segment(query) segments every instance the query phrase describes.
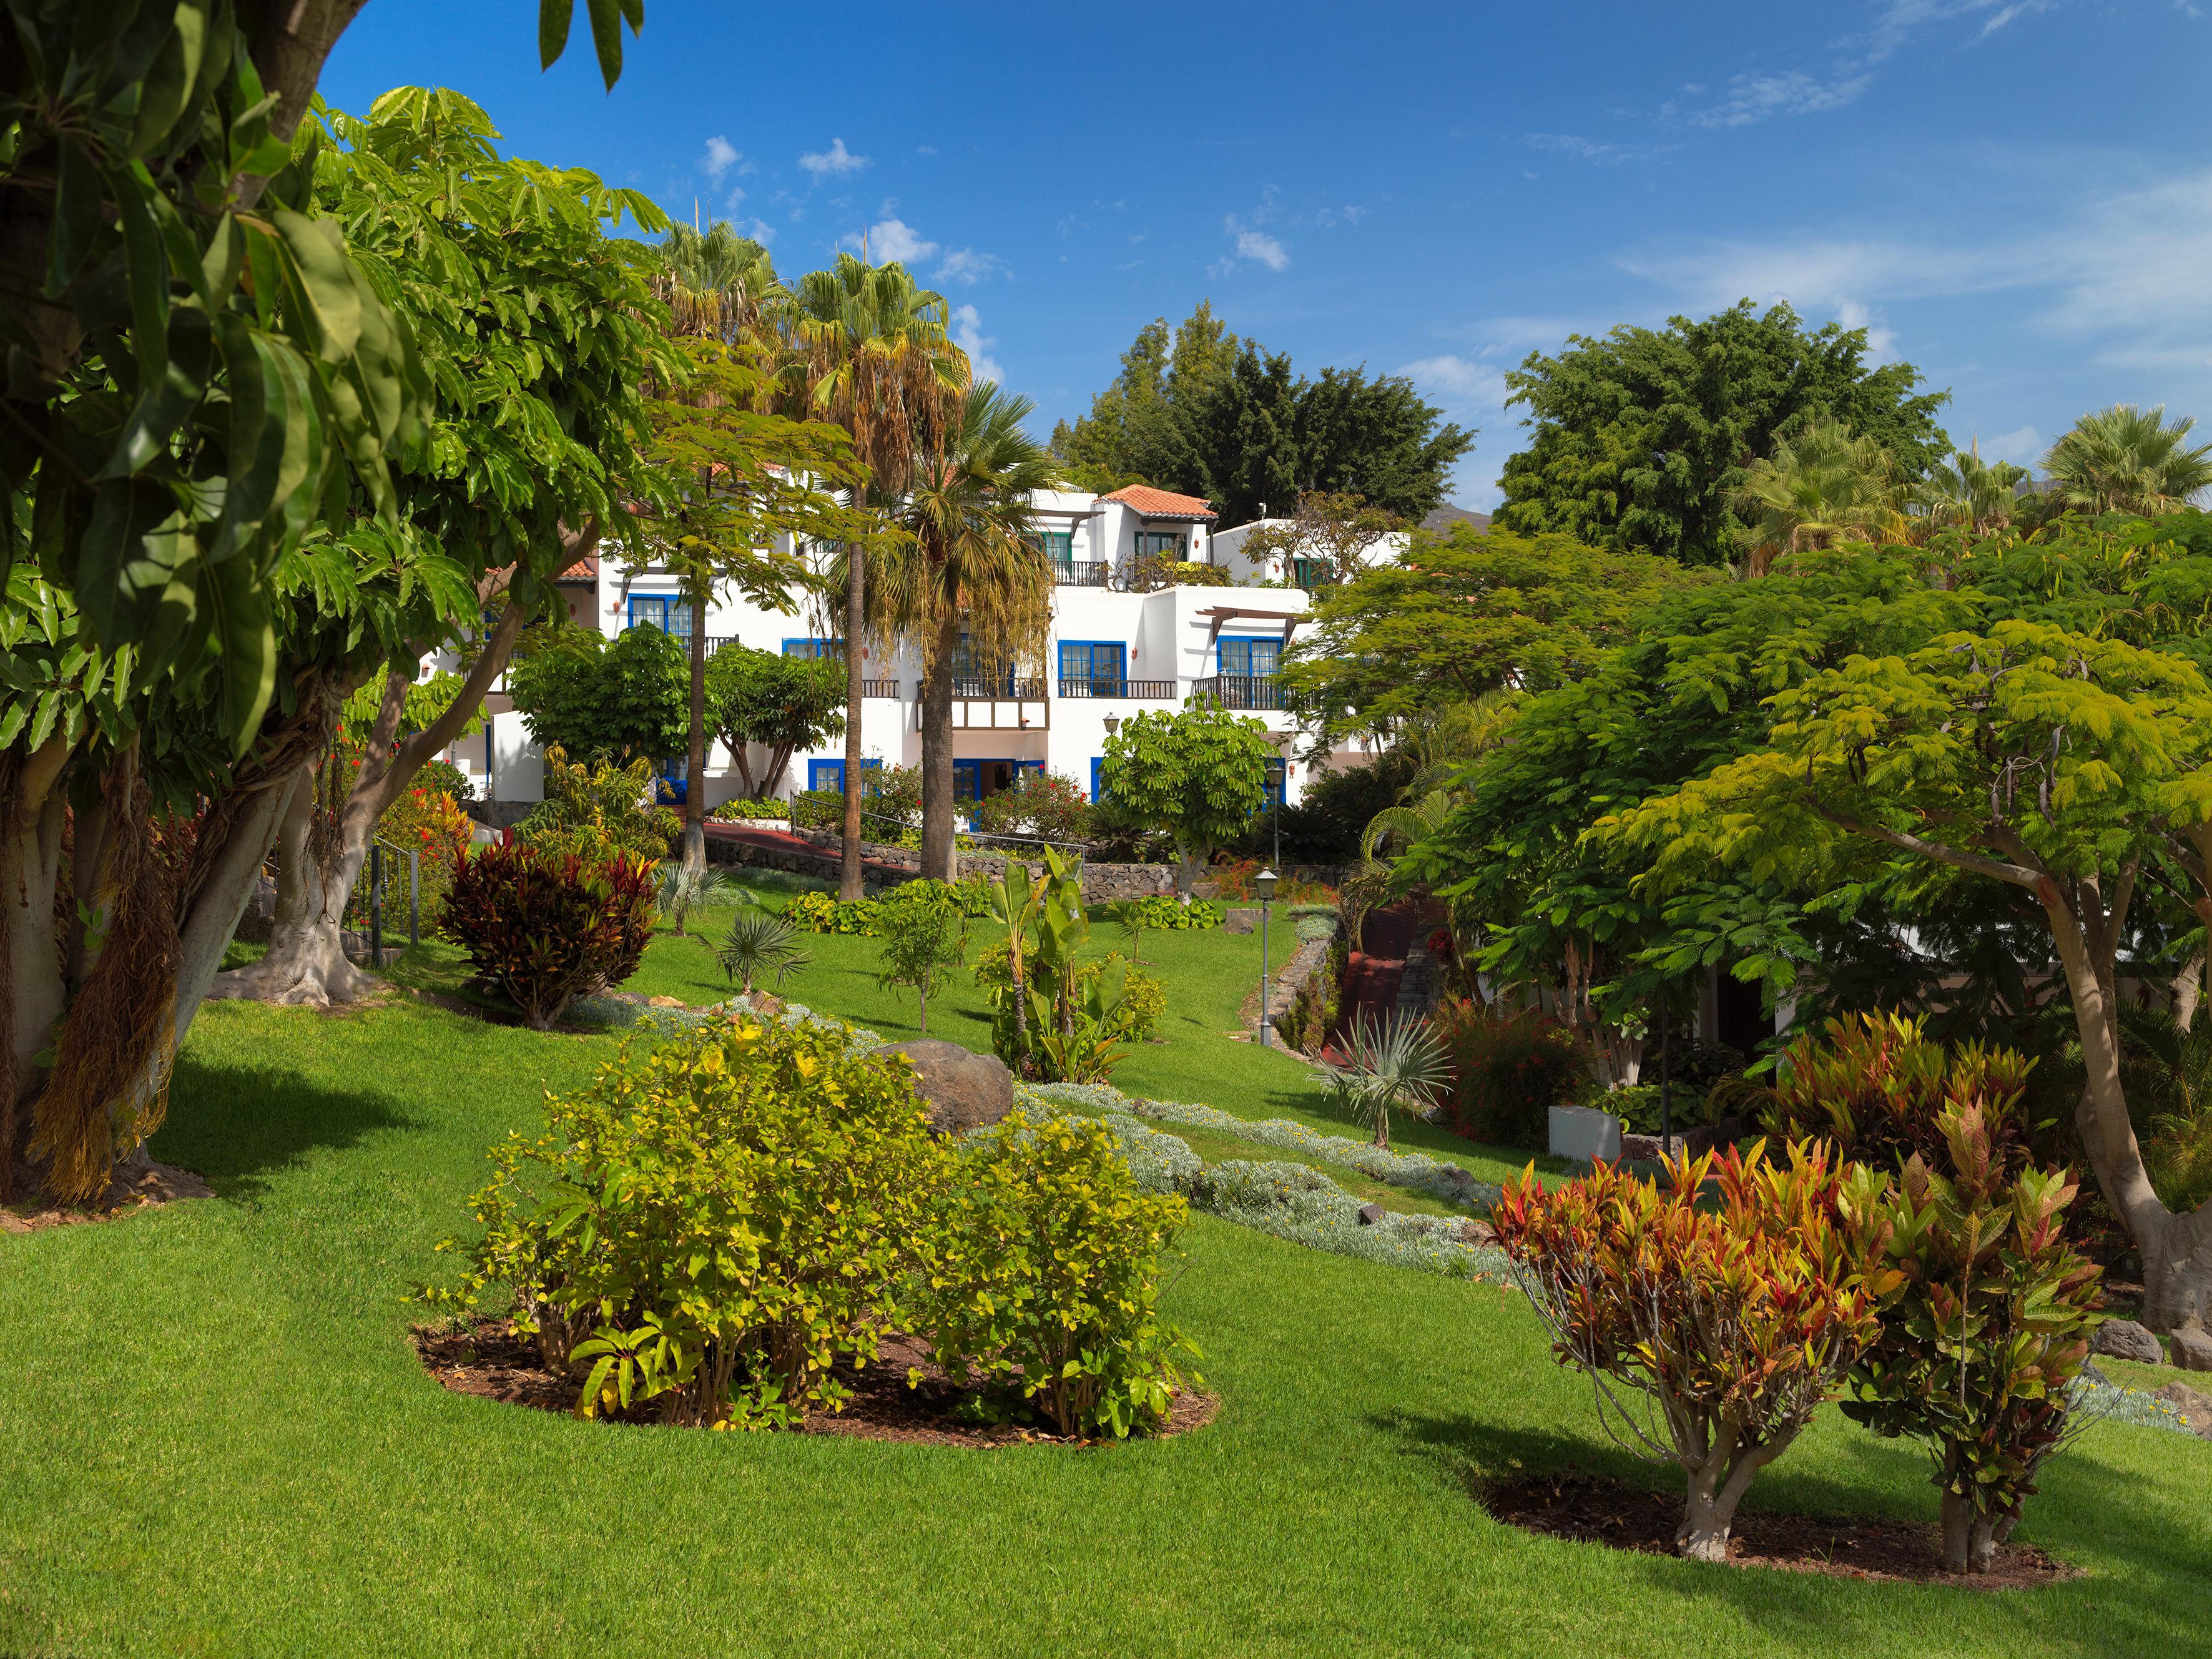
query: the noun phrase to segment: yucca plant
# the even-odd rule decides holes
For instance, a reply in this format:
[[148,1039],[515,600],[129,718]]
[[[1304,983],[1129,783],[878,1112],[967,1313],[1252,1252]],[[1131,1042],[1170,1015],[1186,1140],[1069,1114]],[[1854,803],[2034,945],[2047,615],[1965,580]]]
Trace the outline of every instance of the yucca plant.
[[790,973],[810,964],[811,954],[795,943],[796,930],[793,923],[780,913],[756,905],[741,908],[734,915],[724,942],[714,953],[727,979],[750,997],[757,978],[772,977],[779,988]]
[[1451,1072],[1443,1046],[1425,1020],[1372,1018],[1363,1013],[1355,1018],[1346,1036],[1346,1065],[1324,1066],[1336,1103],[1351,1116],[1371,1129],[1376,1146],[1388,1148],[1392,1111],[1419,1113],[1431,1109],[1451,1082]]

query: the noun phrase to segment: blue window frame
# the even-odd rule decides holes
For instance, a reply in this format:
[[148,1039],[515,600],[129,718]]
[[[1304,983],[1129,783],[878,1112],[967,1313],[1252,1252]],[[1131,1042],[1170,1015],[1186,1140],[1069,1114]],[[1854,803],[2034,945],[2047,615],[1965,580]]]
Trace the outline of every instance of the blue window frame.
[[692,608],[687,600],[676,596],[633,594],[629,597],[628,619],[630,628],[647,623],[672,636],[688,641],[692,632]]
[[1095,803],[1103,799],[1103,757],[1091,758],[1091,799]]
[[[1122,685],[1126,681],[1127,646],[1121,641],[1061,641],[1059,646],[1059,677],[1064,682],[1089,682],[1093,688]],[[1119,696],[1120,691],[1092,689],[1091,696]]]
[[972,805],[1014,785],[1024,770],[1043,771],[1043,761],[980,758],[956,759],[953,763],[956,805]]
[[1218,642],[1218,673],[1226,676],[1264,678],[1274,676],[1279,669],[1281,642],[1279,637],[1222,636]]
[[[808,761],[808,789],[812,790],[826,790],[842,793],[844,789],[845,763],[842,760],[814,760]],[[882,764],[881,759],[867,759],[863,762],[863,771],[879,769]]]
[[781,655],[810,659],[842,659],[845,653],[845,641],[841,638],[786,638],[781,641]]

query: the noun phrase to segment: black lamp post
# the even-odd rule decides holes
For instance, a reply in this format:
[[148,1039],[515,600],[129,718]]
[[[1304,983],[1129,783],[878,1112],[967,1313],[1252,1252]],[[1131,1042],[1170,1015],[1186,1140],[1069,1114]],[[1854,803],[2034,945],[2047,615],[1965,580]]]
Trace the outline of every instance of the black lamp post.
[[1262,905],[1261,940],[1261,1004],[1258,1025],[1259,1041],[1261,1046],[1270,1046],[1272,1028],[1268,1010],[1269,957],[1268,926],[1278,877],[1271,867],[1260,872],[1254,881]]

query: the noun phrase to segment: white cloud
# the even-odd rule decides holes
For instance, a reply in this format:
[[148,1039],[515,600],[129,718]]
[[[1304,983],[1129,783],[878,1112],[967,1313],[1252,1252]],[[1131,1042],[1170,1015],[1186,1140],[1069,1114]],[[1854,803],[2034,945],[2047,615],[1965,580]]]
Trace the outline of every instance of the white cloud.
[[969,285],[996,274],[1003,267],[996,255],[978,252],[971,249],[947,250],[934,275],[940,280],[956,281]]
[[1438,393],[1456,403],[1475,404],[1486,408],[1503,408],[1506,390],[1500,371],[1491,363],[1447,354],[1408,362],[1397,370],[1423,390]]
[[1237,234],[1237,252],[1241,257],[1256,261],[1276,271],[1285,270],[1291,261],[1283,244],[1273,236],[1258,231],[1243,230]]
[[1525,147],[1566,155],[1573,159],[1601,163],[1620,163],[1645,159],[1653,153],[1650,147],[1593,140],[1575,135],[1540,132],[1526,133],[1521,141]]
[[835,137],[829,151],[803,154],[799,157],[799,165],[813,175],[817,182],[827,177],[842,175],[858,171],[869,164],[869,158],[850,153],[841,137]]
[[1844,74],[1827,81],[1818,80],[1802,71],[1794,70],[1780,74],[1742,74],[1731,77],[1727,91],[1717,102],[1701,109],[1684,110],[1671,103],[1662,108],[1662,117],[1706,128],[1733,128],[1753,124],[1779,114],[1803,115],[1844,107],[1855,100],[1873,80],[1869,73]]
[[1875,323],[1865,306],[1855,301],[1844,300],[1838,307],[1837,319],[1844,328],[1853,330],[1863,328],[1868,331],[1868,350],[1876,363],[1892,361],[1896,337],[1893,330]]
[[717,135],[708,139],[699,166],[711,185],[719,185],[726,173],[741,160],[740,154],[724,136]]
[[2017,429],[1980,442],[1978,447],[1984,460],[2002,460],[2032,467],[2039,464],[2050,442],[2032,425],[2024,425]]
[[751,218],[745,234],[765,246],[772,244],[777,234],[777,229],[756,216]]
[[978,310],[973,304],[964,304],[953,309],[954,341],[969,357],[974,379],[1005,385],[1006,378],[1003,368],[988,353],[996,338],[981,335]]
[[842,239],[842,244],[864,252],[872,262],[912,264],[929,258],[938,251],[938,244],[922,238],[916,231],[897,218],[879,221],[865,233],[851,234]]

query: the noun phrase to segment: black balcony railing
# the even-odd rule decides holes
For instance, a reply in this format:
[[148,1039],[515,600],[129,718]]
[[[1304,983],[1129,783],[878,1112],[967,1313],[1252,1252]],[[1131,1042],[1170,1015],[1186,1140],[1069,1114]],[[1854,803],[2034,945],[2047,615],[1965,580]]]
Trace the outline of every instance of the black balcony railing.
[[1140,680],[1109,678],[1071,678],[1063,676],[1059,682],[1059,695],[1064,698],[1103,698],[1143,700],[1173,700],[1176,694],[1176,683],[1172,680]]
[[863,697],[896,699],[901,696],[901,681],[896,678],[865,679],[861,683]]
[[1110,564],[1103,562],[1057,561],[1054,566],[1056,584],[1062,586],[1106,587],[1109,585]]
[[1222,675],[1197,680],[1193,686],[1194,695],[1210,698],[1224,708],[1234,710],[1279,710],[1285,708],[1282,684],[1279,676]]
[[1022,678],[1010,677],[972,678],[955,677],[952,682],[952,695],[958,699],[1005,701],[1042,701],[1046,695],[1046,681],[1041,678]]

